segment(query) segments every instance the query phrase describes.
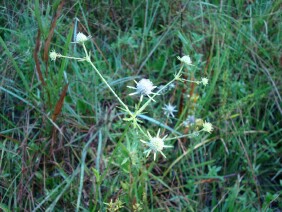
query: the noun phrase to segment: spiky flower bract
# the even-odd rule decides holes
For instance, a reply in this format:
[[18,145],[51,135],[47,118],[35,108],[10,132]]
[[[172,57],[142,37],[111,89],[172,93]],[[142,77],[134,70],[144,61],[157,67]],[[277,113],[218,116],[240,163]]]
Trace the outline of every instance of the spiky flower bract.
[[149,140],[149,142],[147,142],[142,140],[140,140],[150,148],[143,152],[148,154],[145,156],[148,157],[151,152],[152,151],[154,155],[154,160],[156,160],[156,156],[157,152],[160,152],[166,159],[166,157],[162,151],[165,148],[170,148],[174,146],[172,146],[164,145],[164,140],[166,139],[167,135],[166,135],[162,138],[158,137],[160,136],[160,129],[159,129],[156,137],[152,137],[148,131],[147,132]]
[[176,106],[174,106],[169,103],[168,104],[164,104],[166,105],[162,108],[164,110],[164,114],[168,116],[169,117],[170,116],[175,117],[173,113],[178,111],[176,109],[175,110]]

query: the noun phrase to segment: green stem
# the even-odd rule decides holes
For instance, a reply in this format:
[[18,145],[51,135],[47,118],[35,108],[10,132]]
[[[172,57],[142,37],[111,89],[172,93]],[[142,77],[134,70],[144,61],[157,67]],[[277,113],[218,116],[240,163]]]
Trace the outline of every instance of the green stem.
[[83,46],[86,56],[86,61],[92,66],[95,71],[106,85],[109,89],[114,95],[118,100],[120,103],[131,116],[133,115],[127,106],[119,97],[116,93],[111,87],[99,71],[95,66],[90,59],[90,58],[87,52],[86,48],[84,44],[81,45]]
[[81,61],[85,60],[85,58],[81,58],[73,57],[68,56],[58,55],[58,57],[63,58],[72,59],[77,60],[81,60]]
[[199,83],[202,81],[196,81],[185,79],[182,80],[184,81],[194,83],[200,84]]
[[140,126],[141,125],[137,124],[138,129],[142,132],[142,134],[146,136],[147,138],[148,136],[143,130]]

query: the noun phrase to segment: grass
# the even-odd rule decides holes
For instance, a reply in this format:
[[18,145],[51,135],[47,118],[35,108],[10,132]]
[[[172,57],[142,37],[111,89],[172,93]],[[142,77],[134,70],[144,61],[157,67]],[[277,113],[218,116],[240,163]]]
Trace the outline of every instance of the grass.
[[[281,101],[281,1],[262,0],[252,1],[197,1],[154,0],[142,1],[130,0],[110,1],[66,1],[62,6],[60,0],[54,1],[50,4],[44,1],[27,1],[23,3],[19,1],[4,1],[0,8],[1,19],[0,36],[1,56],[0,95],[0,210],[5,211],[111,211],[118,209],[124,211],[281,211],[281,206],[281,141],[282,135],[281,120],[282,116]],[[146,139],[125,120],[118,101],[90,66],[86,63],[61,58],[54,62],[48,59],[49,52],[54,49],[64,55],[83,57],[83,51],[79,45],[71,43],[74,32],[81,32],[92,36],[91,42],[85,43],[91,52],[94,64],[114,90],[132,110],[139,98],[127,96],[131,92],[126,86],[134,86],[133,81],[148,78],[157,86],[170,82],[180,66],[176,56],[190,54],[195,67],[191,69],[184,68],[184,77],[189,80],[207,77],[210,83],[205,87],[192,83],[175,83],[175,87],[156,98],[157,102],[149,105],[145,114],[139,117],[143,120],[142,128],[147,128],[154,137],[160,127],[162,137],[168,133],[167,145],[173,145],[174,149],[164,149],[166,157],[158,156],[155,162],[151,154],[147,159],[143,153],[144,146],[139,139]],[[193,128],[185,128],[182,124],[189,114],[211,122],[215,129],[211,134],[203,133],[195,137],[171,138],[193,132]],[[169,119],[163,115],[162,107],[169,102],[177,106],[176,119]],[[81,20],[75,24],[75,17]]]

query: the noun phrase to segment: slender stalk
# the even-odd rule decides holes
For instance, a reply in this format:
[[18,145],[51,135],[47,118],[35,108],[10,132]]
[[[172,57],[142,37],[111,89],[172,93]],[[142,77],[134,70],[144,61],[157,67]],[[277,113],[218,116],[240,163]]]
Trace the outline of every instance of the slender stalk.
[[81,58],[73,57],[61,55],[57,55],[59,56],[57,57],[71,59],[78,60],[82,61],[86,59]]
[[82,42],[82,45],[84,49],[86,56],[86,58],[85,58],[88,63],[92,66],[95,71],[106,85],[109,89],[114,95],[117,98],[120,103],[131,116],[133,115],[127,106],[120,98],[116,93],[111,87],[99,71],[92,62],[88,53],[87,52],[85,45]]

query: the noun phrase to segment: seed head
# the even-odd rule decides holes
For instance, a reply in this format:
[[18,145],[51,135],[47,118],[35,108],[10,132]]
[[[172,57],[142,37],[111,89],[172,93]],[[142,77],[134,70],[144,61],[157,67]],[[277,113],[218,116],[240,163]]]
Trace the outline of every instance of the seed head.
[[184,56],[180,58],[178,55],[177,59],[178,59],[182,62],[188,65],[192,65],[192,63],[191,58],[187,55]]
[[55,50],[52,50],[49,54],[50,59],[53,61],[57,60],[55,59],[60,55],[58,54],[57,54]]
[[208,83],[208,79],[204,77],[205,78],[202,78],[201,82],[205,87]]
[[76,36],[76,40],[75,38],[76,43],[83,43],[87,41],[92,37],[90,36],[88,36],[88,37],[82,33],[80,31]]
[[212,130],[213,132],[213,127],[211,123],[205,121],[203,125],[203,129],[202,130],[207,132],[210,133],[211,133]]
[[195,122],[196,126],[200,127],[203,126],[204,122],[203,119],[199,118],[198,119],[197,118]]

